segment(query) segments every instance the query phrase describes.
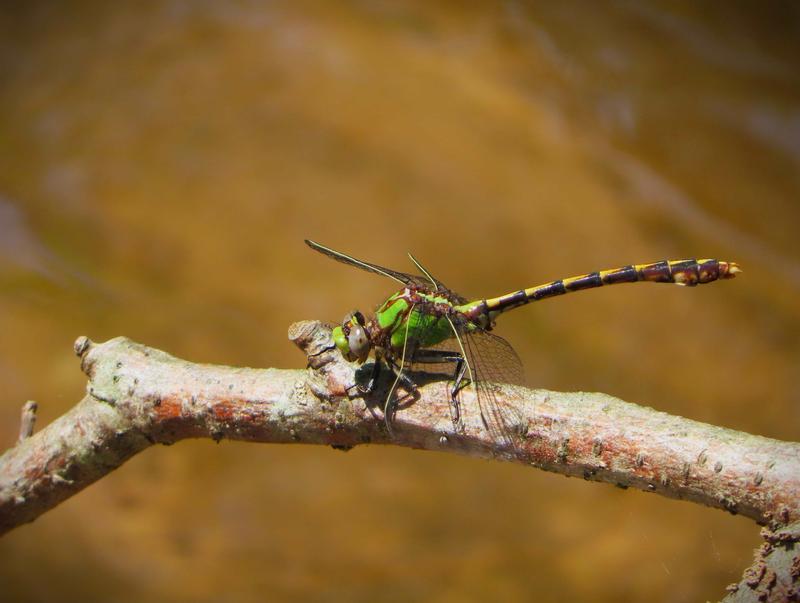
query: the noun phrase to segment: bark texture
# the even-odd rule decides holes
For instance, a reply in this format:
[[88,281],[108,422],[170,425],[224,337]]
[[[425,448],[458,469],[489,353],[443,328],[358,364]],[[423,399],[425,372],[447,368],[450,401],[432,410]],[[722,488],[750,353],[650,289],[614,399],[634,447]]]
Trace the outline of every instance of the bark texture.
[[[513,445],[497,441],[485,428],[478,413],[464,413],[464,430],[454,432],[443,381],[433,381],[420,388],[417,399],[400,409],[389,435],[380,411],[386,390],[380,388],[368,397],[354,397],[357,373],[330,345],[330,330],[319,322],[293,324],[288,335],[309,357],[309,370],[254,369],[194,364],[120,337],[98,345],[80,337],[74,346],[88,380],[86,396],[70,411],[39,432],[23,439],[0,457],[0,534],[31,520],[113,470],[147,446],[195,437],[226,438],[258,442],[322,444],[346,449],[364,443],[390,444],[519,462],[550,471],[635,488],[738,513],[768,526],[764,547],[740,584],[731,587],[730,600],[779,600],[796,595],[800,566],[797,546],[800,517],[800,444],[773,440],[673,416],[598,393],[563,393],[498,385],[498,404],[513,404],[518,421],[512,428],[518,435]],[[472,390],[463,391],[465,408],[475,408]]]

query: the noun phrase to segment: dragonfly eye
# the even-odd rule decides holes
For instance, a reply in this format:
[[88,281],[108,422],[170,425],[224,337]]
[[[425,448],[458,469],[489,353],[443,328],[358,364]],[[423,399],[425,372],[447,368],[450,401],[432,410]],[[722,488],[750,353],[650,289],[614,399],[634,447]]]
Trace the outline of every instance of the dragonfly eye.
[[334,328],[332,332],[332,336],[336,346],[345,358],[349,361],[358,361],[362,363],[366,360],[371,349],[371,344],[365,318],[359,311],[354,311],[346,315],[341,325]]
[[367,359],[370,349],[370,342],[365,328],[359,324],[351,323],[347,338],[349,350],[352,357],[350,360],[358,360],[362,362]]

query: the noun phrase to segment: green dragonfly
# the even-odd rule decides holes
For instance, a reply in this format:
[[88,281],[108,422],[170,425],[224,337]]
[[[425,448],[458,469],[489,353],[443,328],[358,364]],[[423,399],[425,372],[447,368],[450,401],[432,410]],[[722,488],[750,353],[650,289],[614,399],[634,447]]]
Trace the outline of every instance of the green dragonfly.
[[511,403],[498,401],[496,383],[522,384],[523,372],[520,360],[508,342],[490,332],[499,314],[529,303],[574,291],[621,283],[644,281],[692,286],[734,277],[741,270],[736,263],[709,259],[676,260],[626,266],[558,280],[496,297],[470,301],[448,289],[409,253],[409,258],[421,274],[417,275],[396,271],[354,258],[307,239],[307,246],[333,259],[397,281],[403,287],[387,299],[368,321],[360,311],[350,312],[332,331],[333,344],[347,360],[364,364],[372,351],[375,360],[369,382],[359,389],[365,394],[373,391],[381,367],[387,367],[395,378],[383,405],[383,416],[389,433],[399,401],[393,395],[399,384],[409,395],[416,395],[418,383],[410,376],[429,367],[449,367],[448,376],[452,383],[448,391],[451,419],[457,432],[463,429],[461,391],[470,385],[475,388],[478,410],[482,424],[499,441],[513,446],[519,427],[519,416]]

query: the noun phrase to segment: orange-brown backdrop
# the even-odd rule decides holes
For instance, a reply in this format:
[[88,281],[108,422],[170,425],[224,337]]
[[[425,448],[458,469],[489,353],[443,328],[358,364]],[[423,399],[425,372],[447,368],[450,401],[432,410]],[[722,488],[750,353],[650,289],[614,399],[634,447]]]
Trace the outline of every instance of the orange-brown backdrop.
[[[40,401],[40,426],[64,412],[83,395],[84,380],[70,346],[79,334],[100,341],[122,334],[190,360],[248,366],[303,367],[305,358],[285,339],[290,322],[308,318],[337,320],[354,306],[369,311],[392,291],[392,282],[332,263],[301,244],[306,237],[404,271],[411,250],[451,287],[468,295],[495,295],[545,280],[636,261],[699,256],[739,260],[745,272],[739,279],[696,289],[646,285],[608,288],[544,302],[505,316],[498,331],[517,347],[532,387],[605,392],[682,416],[782,439],[799,440],[800,212],[800,12],[789,3],[727,3],[698,9],[693,2],[617,3],[428,2],[8,2],[0,10],[0,440],[7,447],[15,439],[20,406],[27,398]],[[750,521],[714,510],[510,465],[383,447],[361,447],[347,454],[324,448],[199,441],[151,449],[50,513],[0,540],[2,601],[274,601],[703,600],[717,598],[748,564],[759,534]]]

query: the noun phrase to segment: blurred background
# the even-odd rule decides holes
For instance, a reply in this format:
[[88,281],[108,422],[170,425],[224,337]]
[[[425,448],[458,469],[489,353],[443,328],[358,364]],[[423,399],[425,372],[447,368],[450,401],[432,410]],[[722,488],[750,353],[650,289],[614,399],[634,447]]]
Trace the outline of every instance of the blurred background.
[[[800,440],[800,243],[800,11],[795,3],[604,2],[228,2],[167,0],[160,2],[3,2],[0,19],[0,443],[13,444],[23,401],[38,400],[40,428],[80,400],[86,386],[71,344],[82,333],[99,342],[122,334],[192,361],[261,367],[303,368],[306,360],[286,339],[287,326],[300,319],[338,320],[355,306],[369,312],[393,290],[393,282],[333,263],[302,245],[305,238],[405,271],[411,250],[445,283],[467,296],[488,296],[595,269],[668,258],[715,257],[739,261],[745,272],[736,280],[693,289],[648,285],[604,288],[533,305],[505,317],[498,329],[520,352],[531,387],[601,391],[674,414],[779,439]],[[384,447],[361,447],[345,454],[327,448],[195,441],[151,449],[48,514],[0,539],[2,601],[469,601],[508,600],[693,601],[719,598],[750,562],[759,531],[749,520],[686,503],[499,463]]]

